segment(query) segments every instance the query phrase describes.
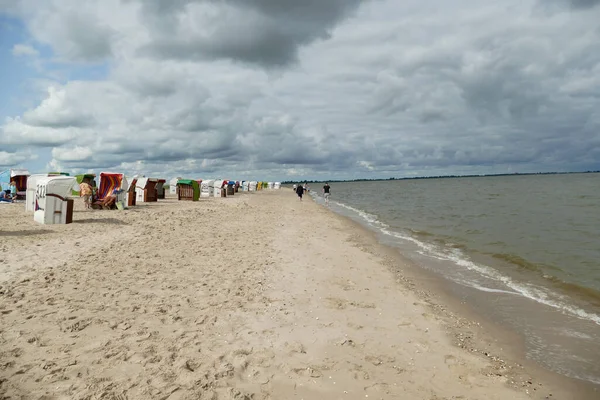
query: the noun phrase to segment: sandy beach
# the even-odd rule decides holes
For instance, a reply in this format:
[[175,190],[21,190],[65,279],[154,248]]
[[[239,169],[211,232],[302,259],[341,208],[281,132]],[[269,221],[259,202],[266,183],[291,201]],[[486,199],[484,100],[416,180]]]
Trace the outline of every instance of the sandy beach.
[[78,198],[73,225],[37,225],[21,205],[1,205],[0,254],[0,399],[363,399],[514,399],[592,399],[595,392],[524,364],[515,351],[501,350],[507,339],[490,335],[490,328],[460,312],[460,304],[449,304],[423,279],[418,280],[410,265],[378,244],[369,232],[307,199],[301,203],[289,188],[185,203],[170,199],[121,211],[85,210]]

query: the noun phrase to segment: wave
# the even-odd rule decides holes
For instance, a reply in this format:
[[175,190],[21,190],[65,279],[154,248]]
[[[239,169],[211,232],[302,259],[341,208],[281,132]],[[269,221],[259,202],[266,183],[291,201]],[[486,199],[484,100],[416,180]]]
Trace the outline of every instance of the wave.
[[342,203],[336,201],[332,201],[331,203],[356,213],[361,217],[367,222],[373,225],[380,227],[388,227],[388,225],[382,222],[374,215],[367,212]]
[[549,281],[555,286],[559,287],[561,289],[578,296],[581,297],[596,306],[600,306],[600,292],[594,289],[573,283],[566,282],[554,276],[547,275],[543,275],[544,278]]
[[519,268],[531,271],[539,272],[550,269],[559,270],[559,268],[551,265],[535,263],[529,261],[517,255],[512,254],[500,253],[492,253],[491,256],[496,259],[507,262],[518,267]]
[[502,261],[507,262],[519,268],[538,273],[542,277],[560,290],[579,297],[591,303],[595,306],[600,306],[600,292],[592,288],[579,285],[575,283],[566,282],[558,277],[544,273],[544,271],[553,270],[560,271],[560,268],[550,265],[530,262],[516,255],[500,253],[493,253],[491,256]]
[[[390,237],[415,244],[420,249],[419,253],[423,255],[444,261],[449,261],[456,265],[487,279],[503,284],[508,290],[490,288],[471,281],[449,278],[460,284],[482,291],[518,295],[536,302],[553,308],[563,313],[582,319],[590,321],[600,325],[600,315],[589,312],[563,301],[564,297],[545,288],[522,282],[518,282],[489,266],[473,262],[461,249],[460,246],[440,246],[420,240],[416,236],[428,236],[400,232],[392,230],[390,226],[380,221],[375,215],[340,202],[332,202],[332,204],[352,212],[362,218],[367,225]],[[530,270],[538,267],[517,256],[503,255],[496,256]],[[562,282],[566,286],[578,286]]]
[[407,230],[411,232],[411,233],[417,236],[426,237],[431,237],[435,236],[435,235],[429,232],[419,230],[409,229]]

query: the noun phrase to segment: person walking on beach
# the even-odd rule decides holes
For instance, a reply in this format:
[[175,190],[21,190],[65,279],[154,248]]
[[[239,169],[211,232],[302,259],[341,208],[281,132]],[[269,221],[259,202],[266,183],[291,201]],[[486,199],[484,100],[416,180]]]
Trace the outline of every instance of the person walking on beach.
[[323,193],[326,205],[329,205],[330,191],[330,185],[326,182],[324,186],[323,187]]
[[296,192],[301,202],[303,196],[304,190],[303,186],[300,184],[299,184],[296,190]]
[[91,208],[91,206],[92,188],[90,184],[86,182],[82,182],[79,186],[80,186],[80,196],[83,198],[86,210]]

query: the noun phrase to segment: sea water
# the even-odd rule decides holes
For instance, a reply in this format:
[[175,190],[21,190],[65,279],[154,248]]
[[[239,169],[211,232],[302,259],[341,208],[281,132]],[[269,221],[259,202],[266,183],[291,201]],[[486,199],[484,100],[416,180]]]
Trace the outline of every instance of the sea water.
[[[600,385],[600,174],[540,175],[398,180],[342,183],[331,183],[331,209],[355,220],[376,231],[383,242],[401,249],[403,254],[420,266],[433,272],[463,288],[458,294],[487,316],[521,333],[526,341],[527,356],[556,372]],[[314,194],[320,193],[317,185],[312,185]],[[323,205],[323,198],[317,195],[316,200]]]

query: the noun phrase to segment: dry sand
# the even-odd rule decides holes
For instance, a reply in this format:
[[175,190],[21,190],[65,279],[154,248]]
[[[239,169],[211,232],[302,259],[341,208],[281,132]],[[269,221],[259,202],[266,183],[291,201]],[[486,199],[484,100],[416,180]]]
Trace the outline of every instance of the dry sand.
[[498,355],[482,355],[473,349],[478,329],[436,303],[433,295],[404,277],[402,261],[385,255],[364,231],[306,198],[301,204],[289,189],[238,195],[231,198],[181,202],[171,199],[122,211],[84,211],[78,199],[73,225],[45,226],[35,224],[22,204],[0,206],[0,399],[430,399],[581,399],[567,390],[538,380]]

